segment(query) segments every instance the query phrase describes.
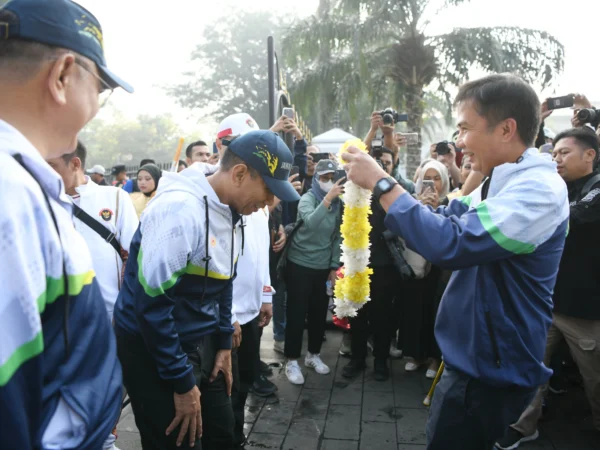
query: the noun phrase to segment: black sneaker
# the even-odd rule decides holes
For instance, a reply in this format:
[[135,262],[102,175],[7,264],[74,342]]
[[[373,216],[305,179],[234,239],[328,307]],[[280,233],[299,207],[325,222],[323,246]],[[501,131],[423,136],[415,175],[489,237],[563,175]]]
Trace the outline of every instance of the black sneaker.
[[254,394],[261,397],[267,397],[275,393],[278,389],[276,385],[270,381],[263,375],[261,374],[258,378],[250,388],[249,390]]
[[564,376],[557,376],[555,377],[551,377],[549,383],[549,390],[554,394],[559,395],[567,393],[568,382]]
[[360,360],[353,359],[343,368],[342,375],[345,378],[353,378],[359,375],[366,367],[365,360]]
[[233,448],[236,449],[244,449],[247,442],[247,438],[242,432],[242,435],[234,438]]
[[268,364],[261,360],[260,363],[260,373],[265,376],[271,376],[273,373],[272,369]]
[[379,381],[385,381],[390,378],[389,377],[389,371],[386,360],[382,360],[382,361],[375,360],[374,365],[374,374],[373,376],[374,380]]
[[536,430],[534,434],[530,436],[525,436],[518,431],[511,427],[509,427],[507,432],[503,438],[496,442],[495,447],[500,450],[513,450],[518,448],[521,443],[532,441],[538,438],[540,433]]

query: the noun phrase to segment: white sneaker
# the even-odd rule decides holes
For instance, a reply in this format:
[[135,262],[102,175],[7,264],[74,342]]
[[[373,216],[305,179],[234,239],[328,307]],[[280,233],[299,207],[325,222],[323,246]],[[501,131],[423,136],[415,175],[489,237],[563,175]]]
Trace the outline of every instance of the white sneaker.
[[410,361],[406,363],[405,367],[405,371],[410,372],[411,372],[415,371],[419,369],[420,365],[415,363],[414,361]]
[[314,368],[317,373],[320,374],[325,375],[330,373],[330,369],[321,359],[319,354],[312,354],[308,352],[304,362],[306,367]]
[[395,338],[391,341],[389,354],[391,358],[398,359],[402,358],[403,352],[402,350],[397,348],[397,341]]
[[286,341],[278,341],[274,340],[273,345],[273,347],[274,351],[279,353],[284,354],[285,342]]
[[305,381],[303,376],[299,365],[297,361],[288,361],[285,368],[285,372],[288,379],[292,384],[298,385],[302,385]]
[[435,379],[435,378],[437,374],[437,370],[429,369],[426,372],[426,378],[431,379]]

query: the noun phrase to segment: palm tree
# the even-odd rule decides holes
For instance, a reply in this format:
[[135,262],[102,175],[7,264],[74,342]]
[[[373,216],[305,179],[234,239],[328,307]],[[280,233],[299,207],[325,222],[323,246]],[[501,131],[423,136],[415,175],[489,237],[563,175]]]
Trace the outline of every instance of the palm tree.
[[[468,0],[321,0],[317,13],[296,23],[284,37],[283,48],[292,71],[292,96],[305,117],[316,114],[321,116],[330,115],[333,109],[345,111],[354,120],[358,119],[357,103],[364,104],[365,94],[369,97],[372,105],[382,107],[392,105],[408,113],[408,129],[421,134],[426,91],[444,97],[450,110],[452,96],[448,91],[467,80],[472,69],[488,72],[510,72],[518,74],[531,83],[547,86],[563,68],[564,48],[552,35],[542,31],[512,27],[478,28],[456,28],[446,34],[428,34],[429,19],[449,7],[465,4]],[[408,149],[407,172],[412,175],[420,159],[420,144]],[[326,123],[321,117],[317,125]]]

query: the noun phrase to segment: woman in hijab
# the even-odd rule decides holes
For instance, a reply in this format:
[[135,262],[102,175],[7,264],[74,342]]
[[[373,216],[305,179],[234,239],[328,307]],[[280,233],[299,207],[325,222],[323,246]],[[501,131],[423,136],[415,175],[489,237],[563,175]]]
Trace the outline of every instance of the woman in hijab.
[[285,371],[288,379],[292,384],[304,384],[304,379],[298,362],[301,352],[305,321],[308,329],[308,350],[304,366],[312,368],[319,374],[328,374],[331,369],[320,359],[320,353],[324,331],[329,298],[327,291],[327,282],[335,283],[336,271],[340,265],[341,242],[340,229],[342,206],[339,196],[343,193],[343,178],[334,183],[333,179],[338,164],[328,159],[317,162],[310,190],[302,196],[298,206],[298,215],[297,230],[291,239],[284,274],[287,287],[287,303],[284,353],[288,360]]
[[135,192],[130,195],[139,218],[149,202],[153,198],[156,193],[159,181],[162,175],[161,169],[156,164],[145,164],[137,171],[137,182],[140,192]]
[[[423,202],[422,197],[433,198],[437,196],[438,201],[448,195],[450,186],[448,172],[444,164],[438,161],[432,159],[427,161],[422,167],[418,176],[415,190],[419,199],[425,204],[429,204],[429,201]],[[432,191],[428,188],[430,187],[432,180],[436,190]],[[438,206],[437,204],[430,204],[434,208]],[[429,194],[437,194],[435,195],[426,195]]]
[[[429,362],[426,378],[434,378],[439,367],[441,354],[434,337],[434,325],[440,298],[443,292],[442,275],[441,269],[433,265],[428,275],[421,279],[408,280],[404,282],[401,297],[403,305],[403,326],[401,330],[403,334],[403,353],[410,358],[404,369],[409,372],[417,370]],[[450,183],[447,169],[443,164],[435,160],[429,160],[422,166],[416,182],[416,188],[417,198],[424,204],[436,209],[439,205],[441,200],[448,195]],[[441,237],[432,236],[433,240]]]

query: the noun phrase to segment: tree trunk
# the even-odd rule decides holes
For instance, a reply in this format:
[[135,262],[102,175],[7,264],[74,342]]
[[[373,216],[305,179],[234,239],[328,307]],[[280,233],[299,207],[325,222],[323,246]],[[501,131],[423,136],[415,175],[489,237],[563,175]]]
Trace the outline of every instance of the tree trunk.
[[406,103],[408,118],[407,125],[409,132],[418,133],[418,144],[410,143],[407,148],[406,169],[407,178],[412,179],[414,174],[419,166],[421,161],[421,153],[422,139],[421,132],[423,121],[424,104],[423,99],[424,94],[422,85],[409,85],[407,91],[407,98]]

